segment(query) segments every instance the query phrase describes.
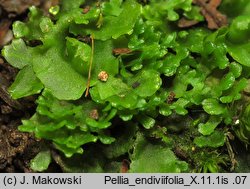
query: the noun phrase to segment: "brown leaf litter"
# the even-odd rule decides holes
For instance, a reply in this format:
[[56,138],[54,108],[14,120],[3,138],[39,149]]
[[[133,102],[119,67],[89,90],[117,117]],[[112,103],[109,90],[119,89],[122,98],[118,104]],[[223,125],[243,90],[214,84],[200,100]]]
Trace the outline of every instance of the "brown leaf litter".
[[[207,22],[209,30],[210,29],[217,29],[223,26],[226,26],[228,22],[227,19],[226,15],[223,14],[218,10],[217,9],[221,3],[221,0],[193,0],[193,3],[201,8],[201,13],[205,18]],[[182,28],[190,27],[199,23],[198,21],[194,20],[189,20],[185,18],[179,19],[178,26]]]

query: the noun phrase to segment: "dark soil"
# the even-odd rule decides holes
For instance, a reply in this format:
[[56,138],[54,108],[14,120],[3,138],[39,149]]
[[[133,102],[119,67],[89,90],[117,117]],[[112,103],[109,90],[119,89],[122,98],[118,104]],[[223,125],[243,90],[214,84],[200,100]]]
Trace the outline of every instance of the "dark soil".
[[[31,134],[19,132],[18,127],[21,123],[21,119],[29,118],[35,111],[36,106],[35,101],[36,97],[30,97],[19,100],[12,100],[8,92],[8,88],[13,81],[18,71],[11,67],[0,55],[0,172],[32,172],[29,167],[30,160],[42,149],[43,142],[36,140]],[[25,20],[27,17],[28,7],[33,6],[31,5],[40,6],[46,13],[49,7],[58,3],[58,0],[47,0],[49,1],[41,0],[0,0],[0,52],[4,45],[8,44],[12,40],[13,36],[11,30],[12,23],[16,20]]]
[[11,67],[5,62],[0,57],[0,172],[30,172],[28,166],[30,159],[34,157],[39,149],[39,144],[30,134],[26,133],[22,133],[17,130],[17,126],[21,124],[21,119],[26,117],[27,118],[31,116],[35,109],[35,104],[34,102],[35,98],[29,98],[23,99],[19,101],[11,99],[11,98],[7,90],[12,81],[16,74],[17,70]]

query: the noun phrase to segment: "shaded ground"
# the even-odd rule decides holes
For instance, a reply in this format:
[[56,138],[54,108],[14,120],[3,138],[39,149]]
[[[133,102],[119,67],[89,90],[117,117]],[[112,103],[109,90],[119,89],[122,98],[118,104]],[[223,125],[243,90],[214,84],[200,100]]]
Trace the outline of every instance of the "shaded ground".
[[21,124],[21,119],[30,117],[33,113],[35,109],[35,104],[34,102],[35,98],[27,98],[20,101],[13,100],[8,94],[7,89],[13,80],[16,74],[17,70],[9,66],[4,60],[0,58],[0,172],[30,172],[29,168],[29,160],[34,157],[39,150],[39,144],[30,134],[26,133],[22,133],[17,130],[17,126]]
[[7,89],[16,74],[16,70],[11,67],[0,58],[0,172],[29,172],[28,165],[30,159],[38,152],[39,148],[38,144],[31,135],[26,133],[22,133],[17,130],[17,126],[21,124],[21,118],[29,117],[34,111],[35,107],[34,98],[28,98],[18,101],[12,100],[7,91]]

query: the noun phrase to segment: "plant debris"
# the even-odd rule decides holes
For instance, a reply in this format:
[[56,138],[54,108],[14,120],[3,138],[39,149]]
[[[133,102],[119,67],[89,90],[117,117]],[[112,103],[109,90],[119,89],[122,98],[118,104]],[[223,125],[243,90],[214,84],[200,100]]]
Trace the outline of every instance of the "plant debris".
[[199,21],[195,20],[188,20],[188,19],[184,17],[182,18],[178,21],[178,27],[183,28],[185,28],[193,26],[199,23]]
[[128,54],[132,52],[133,51],[128,48],[116,48],[114,49],[113,50],[113,54],[117,56],[118,55]]
[[[221,0],[193,0],[193,3],[197,5],[201,8],[201,12],[202,14],[205,18],[208,24],[208,28],[211,29],[217,29],[223,26],[226,26],[228,23],[226,15],[224,15],[217,10],[218,6],[221,4]],[[178,26],[182,28],[189,27],[190,27],[200,22],[196,20],[189,20],[184,17],[178,21]]]
[[223,26],[226,26],[228,22],[227,19],[227,17],[219,12],[217,9],[220,4],[221,4],[221,0],[215,0],[205,1],[205,2],[202,0],[194,0],[193,2],[201,7],[201,12],[204,16],[205,17],[208,24],[208,28],[211,29],[217,29]]

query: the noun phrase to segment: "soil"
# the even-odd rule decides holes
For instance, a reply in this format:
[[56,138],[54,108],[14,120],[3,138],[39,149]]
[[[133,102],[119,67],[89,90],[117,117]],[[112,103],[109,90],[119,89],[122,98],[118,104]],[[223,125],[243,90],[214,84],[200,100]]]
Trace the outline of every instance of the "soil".
[[[35,111],[36,106],[35,102],[36,96],[26,98],[19,100],[13,100],[7,90],[13,81],[18,71],[7,63],[0,54],[0,172],[33,172],[29,167],[30,160],[42,149],[43,142],[39,141],[31,134],[18,131],[18,127],[21,123],[21,119],[28,119]],[[0,52],[4,45],[9,44],[13,37],[11,30],[12,23],[16,20],[24,20],[27,18],[28,8],[33,5],[41,7],[46,13],[49,6],[58,4],[58,0],[51,0],[47,1],[43,0],[0,0]]]
[[16,74],[17,70],[13,68],[9,65],[0,57],[0,172],[32,172],[29,168],[29,162],[39,151],[41,143],[35,140],[33,136],[27,133],[23,133],[18,131],[18,127],[21,123],[21,118],[28,118],[34,113],[35,107],[35,97],[31,97],[20,100],[19,101],[11,99],[11,98],[7,90]]

